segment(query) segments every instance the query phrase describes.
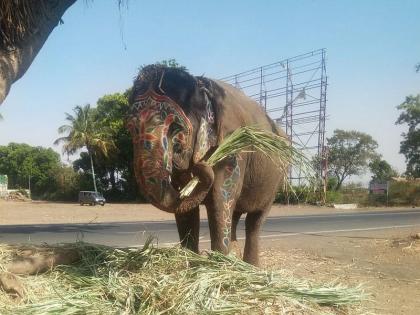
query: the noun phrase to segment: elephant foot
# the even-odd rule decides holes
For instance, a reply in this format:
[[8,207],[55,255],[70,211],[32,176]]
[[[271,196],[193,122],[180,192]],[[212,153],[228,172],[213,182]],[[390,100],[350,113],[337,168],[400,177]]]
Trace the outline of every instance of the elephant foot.
[[237,258],[242,259],[243,254],[242,251],[241,247],[238,242],[239,241],[231,241],[230,244],[230,248],[229,253],[230,253],[234,254]]
[[24,288],[22,284],[18,278],[13,274],[8,272],[1,272],[0,275],[0,290],[2,290],[11,297],[15,300],[20,301],[24,296]]

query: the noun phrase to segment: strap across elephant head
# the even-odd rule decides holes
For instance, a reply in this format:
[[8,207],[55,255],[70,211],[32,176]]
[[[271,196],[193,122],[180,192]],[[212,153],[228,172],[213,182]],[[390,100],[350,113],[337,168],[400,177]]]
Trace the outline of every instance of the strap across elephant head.
[[203,116],[200,121],[200,125],[197,132],[196,143],[194,151],[193,161],[196,163],[202,160],[211,147],[217,146],[217,135],[215,117],[215,111],[206,91],[203,90],[205,102],[206,102],[205,108],[205,112]]

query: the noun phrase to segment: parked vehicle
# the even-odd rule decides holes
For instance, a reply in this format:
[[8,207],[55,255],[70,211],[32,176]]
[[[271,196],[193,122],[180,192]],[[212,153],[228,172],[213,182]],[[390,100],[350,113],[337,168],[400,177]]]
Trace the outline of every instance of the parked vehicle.
[[101,193],[93,191],[80,191],[79,193],[79,197],[78,199],[81,206],[85,204],[94,205],[101,204],[99,205],[104,206],[106,202],[105,198],[103,197]]

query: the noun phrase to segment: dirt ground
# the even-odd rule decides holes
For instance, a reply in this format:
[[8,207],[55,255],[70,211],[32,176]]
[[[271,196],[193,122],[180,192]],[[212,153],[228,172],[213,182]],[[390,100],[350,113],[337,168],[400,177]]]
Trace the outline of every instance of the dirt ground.
[[335,281],[351,286],[363,285],[365,292],[370,295],[369,301],[363,302],[360,308],[352,309],[347,313],[400,314],[420,315],[420,240],[415,239],[402,232],[400,236],[386,237],[363,237],[329,236],[325,237],[307,236],[287,239],[287,241],[264,241],[264,249],[261,254],[264,268],[285,269],[297,277],[313,280],[320,283]]
[[[104,207],[100,206],[81,206],[77,203],[60,203],[37,201],[22,202],[20,201],[5,201],[0,198],[0,225],[36,224],[83,223],[127,222],[140,221],[151,221],[174,220],[174,215],[160,210],[149,204],[106,204]],[[350,210],[344,210],[325,207],[308,206],[304,205],[298,206],[273,205],[269,215],[272,216],[279,216],[338,213],[345,213]],[[202,206],[200,215],[202,219],[206,219],[206,211]],[[362,208],[349,211],[366,211],[368,208]],[[368,211],[377,211],[377,208],[372,208]],[[388,208],[394,210],[399,208]]]
[[[278,240],[263,240],[261,258],[263,267],[277,269],[285,269],[297,277],[326,283],[334,281],[353,286],[362,285],[370,296],[369,300],[362,303],[361,308],[351,309],[344,313],[403,314],[420,315],[420,240],[410,236],[420,231],[411,229],[387,231],[363,232],[350,235],[343,233],[335,235],[307,235],[285,238]],[[8,202],[0,200],[0,225],[21,224],[111,222],[173,220],[173,215],[160,211],[149,205],[127,204],[117,204],[92,207],[73,204],[37,202]],[[329,208],[311,207],[296,207],[274,206],[270,216],[334,213],[347,211]],[[356,211],[366,211],[366,209],[360,209]],[[201,216],[205,218],[205,210]]]

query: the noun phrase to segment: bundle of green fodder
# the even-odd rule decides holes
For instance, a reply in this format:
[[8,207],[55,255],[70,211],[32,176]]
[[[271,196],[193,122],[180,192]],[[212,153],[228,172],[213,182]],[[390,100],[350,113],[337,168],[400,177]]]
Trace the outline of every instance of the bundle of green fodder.
[[[289,167],[293,166],[300,170],[300,173],[311,181],[314,177],[314,173],[309,159],[298,149],[292,145],[288,139],[283,136],[261,129],[256,126],[244,126],[236,130],[224,139],[223,141],[211,155],[206,162],[209,166],[213,166],[227,157],[236,155],[242,152],[260,152],[269,158],[276,166],[280,170],[280,174],[283,176],[283,184],[288,185],[287,176]],[[194,177],[180,192],[182,198],[190,195],[198,183],[198,178]],[[290,188],[293,193],[293,190],[291,186],[286,186],[283,188]]]
[[[63,248],[76,249],[82,258],[78,263],[68,266],[58,266],[43,274],[19,277],[25,288],[25,298],[19,302],[14,302],[0,289],[0,314],[168,314],[301,314],[319,314],[336,310],[340,312],[348,305],[358,303],[366,297],[361,288],[349,288],[335,284],[323,286],[312,284],[306,281],[297,280],[281,271],[265,271],[248,264],[232,256],[225,256],[217,252],[209,252],[205,255],[199,255],[180,247],[160,248],[148,241],[142,249],[130,248],[121,249],[79,242],[74,244],[63,244]],[[4,266],[13,253],[5,247],[0,247],[0,267]]]

